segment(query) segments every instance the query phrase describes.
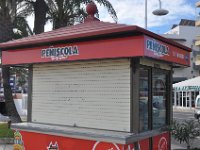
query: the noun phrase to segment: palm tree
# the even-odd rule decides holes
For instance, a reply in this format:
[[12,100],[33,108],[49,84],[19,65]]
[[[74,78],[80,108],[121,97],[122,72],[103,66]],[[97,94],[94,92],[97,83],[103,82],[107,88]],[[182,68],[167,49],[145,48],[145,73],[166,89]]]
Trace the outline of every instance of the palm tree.
[[[27,37],[28,33],[27,31],[27,34],[24,30],[24,26],[26,30],[28,25],[27,23],[23,17],[19,15],[19,17],[17,17],[17,6],[22,6],[17,4],[21,4],[22,0],[1,0],[0,3],[0,42],[5,42],[13,39],[15,34],[16,36],[17,34],[13,32],[14,26],[15,25],[16,25],[16,29],[19,31],[21,36],[26,35]],[[8,116],[10,116],[12,122],[21,122],[21,119],[16,109],[13,98],[12,93],[12,91],[9,83],[10,77],[10,67],[6,66],[2,66],[2,73],[3,81],[4,95],[6,107],[6,111]],[[19,37],[19,34],[18,36],[15,37]],[[20,28],[21,26],[21,30]]]
[[[13,16],[16,6],[14,9],[13,4],[13,0],[7,1],[9,0],[1,0],[0,5],[0,30],[1,34],[0,38],[0,42],[4,42],[12,39],[13,35],[12,28],[13,30],[13,26],[12,22],[13,20]],[[21,120],[21,119],[16,109],[13,98],[12,93],[12,91],[9,83],[10,75],[10,71],[9,67],[5,66],[2,66],[2,75],[3,79],[4,95],[5,101],[7,113],[11,118],[12,121],[15,122],[20,122]]]
[[46,17],[48,9],[47,2],[46,4],[45,0],[24,0],[23,3],[25,5],[25,9],[22,10],[26,11],[22,13],[24,14],[25,13],[34,14],[34,29],[33,29],[35,34],[39,34],[43,32],[44,32],[44,27],[46,23],[47,19]]
[[0,41],[3,42],[7,41],[12,39],[12,21],[11,17],[10,13],[11,15],[10,11],[11,3],[7,4],[9,3],[5,0],[1,0],[3,1],[0,1],[0,30],[1,32],[0,37]]
[[[46,23],[47,20],[50,20],[53,24],[53,29],[56,29],[65,26],[73,25],[76,21],[76,20],[80,20],[87,15],[82,6],[92,1],[90,0],[24,0],[24,4],[26,5],[26,9],[29,13],[33,13],[35,17],[34,20],[34,33],[37,34],[44,32],[44,27]],[[108,10],[109,13],[116,22],[117,20],[117,16],[115,11],[111,3],[107,0],[94,0],[101,5],[105,6]]]
[[[13,29],[16,29],[18,32],[18,35],[20,31],[22,37],[27,36],[32,34],[32,32],[26,20],[25,19],[30,13],[27,9],[26,5],[24,5],[23,0],[1,0],[0,3],[0,32],[1,30],[0,38],[0,42],[4,42],[10,40],[15,39],[14,33],[15,34],[17,34],[16,32],[13,32]],[[19,10],[21,11],[17,11],[17,9]],[[18,38],[20,37],[15,37]],[[27,11],[24,11],[25,10]]]
[[[90,2],[92,1],[88,0],[45,0],[49,8],[48,14],[48,18],[53,22],[53,29],[56,29],[65,26],[73,25],[74,24],[76,20],[81,20],[81,17],[86,17],[86,14],[84,10],[81,6]],[[98,3],[106,7],[109,13],[116,22],[117,20],[117,16],[115,11],[111,3],[107,0],[94,0]]]
[[35,16],[34,23],[34,33],[37,34],[44,32],[44,27],[46,23],[47,19],[46,21],[46,16],[48,9],[48,7],[44,0],[35,0],[37,1],[29,0],[25,0],[27,3],[28,8],[31,10],[32,7],[32,11],[29,11],[35,14],[33,15]]

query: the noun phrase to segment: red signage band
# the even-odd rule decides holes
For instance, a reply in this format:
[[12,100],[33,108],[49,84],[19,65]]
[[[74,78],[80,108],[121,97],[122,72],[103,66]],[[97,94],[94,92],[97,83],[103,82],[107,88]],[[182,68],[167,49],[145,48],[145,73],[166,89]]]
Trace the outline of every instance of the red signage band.
[[21,49],[4,51],[2,53],[2,63],[3,65],[26,64],[36,63],[49,62],[61,61],[82,60],[96,59],[113,58],[127,57],[134,56],[143,56],[143,37],[141,36],[137,36],[137,37],[115,38],[117,39],[102,40],[86,42],[82,42],[70,44],[62,44],[51,46],[47,46],[32,48]]
[[113,58],[136,57],[145,56],[173,63],[189,66],[190,62],[190,56],[189,52],[185,50],[180,48],[151,38],[146,36],[131,36],[133,37],[120,38],[105,40],[101,40],[85,42],[80,42],[69,44],[60,44],[52,46],[46,46],[31,48],[2,51],[2,65],[28,64],[36,63],[53,62],[64,61],[85,60],[98,59]]
[[174,46],[168,44],[151,38],[146,36],[145,35],[144,43],[145,47],[144,52],[145,56],[151,57],[157,59],[164,60],[170,62],[184,65],[189,66],[190,64],[190,52],[187,51]]

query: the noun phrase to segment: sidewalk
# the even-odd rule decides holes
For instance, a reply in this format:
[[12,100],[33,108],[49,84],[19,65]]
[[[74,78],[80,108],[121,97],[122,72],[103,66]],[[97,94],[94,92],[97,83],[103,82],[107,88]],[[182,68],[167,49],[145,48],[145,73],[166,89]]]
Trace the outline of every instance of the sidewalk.
[[[185,143],[183,144],[184,143],[181,144],[172,137],[171,142],[171,149],[174,150],[186,150],[187,149],[187,145]],[[194,140],[191,146],[191,148],[199,148],[197,149],[195,150],[200,150],[200,143],[199,145],[200,141],[200,137],[198,137],[198,138]]]
[[13,145],[12,144],[8,144],[4,145],[5,144],[0,144],[0,150],[13,150]]
[[172,138],[171,141],[171,150],[183,150],[187,148],[182,144],[180,144],[180,143],[176,141]]
[[178,107],[173,106],[173,112],[194,112],[194,108],[190,108]]
[[13,145],[12,142],[13,144],[13,139],[11,138],[2,138],[4,139],[0,139],[0,150],[13,150]]

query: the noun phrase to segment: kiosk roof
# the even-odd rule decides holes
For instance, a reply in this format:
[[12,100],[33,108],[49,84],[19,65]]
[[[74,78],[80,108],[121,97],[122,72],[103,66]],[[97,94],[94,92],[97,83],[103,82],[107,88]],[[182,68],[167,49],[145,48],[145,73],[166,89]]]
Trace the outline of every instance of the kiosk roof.
[[154,38],[177,47],[182,48],[188,51],[191,51],[188,47],[184,46],[169,39],[167,39],[154,33],[137,26],[133,26],[121,24],[112,23],[104,22],[96,20],[92,20],[94,21],[90,21],[83,23],[71,26],[65,27],[51,31],[42,33],[40,34],[31,36],[16,40],[9,41],[4,43],[0,43],[0,48],[5,50],[6,49],[11,49],[19,47],[23,47],[40,45],[44,45],[48,43],[55,43],[63,41],[83,40],[87,38],[103,37],[107,37],[108,35],[112,37],[118,35],[118,37],[128,34],[133,36],[136,35],[147,35]]

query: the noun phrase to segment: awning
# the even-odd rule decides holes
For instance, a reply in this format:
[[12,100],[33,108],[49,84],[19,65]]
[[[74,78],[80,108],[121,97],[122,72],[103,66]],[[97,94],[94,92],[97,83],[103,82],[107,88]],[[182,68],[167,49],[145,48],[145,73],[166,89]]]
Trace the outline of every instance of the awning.
[[195,78],[190,79],[180,82],[173,84],[173,89],[176,91],[200,91],[200,76]]

